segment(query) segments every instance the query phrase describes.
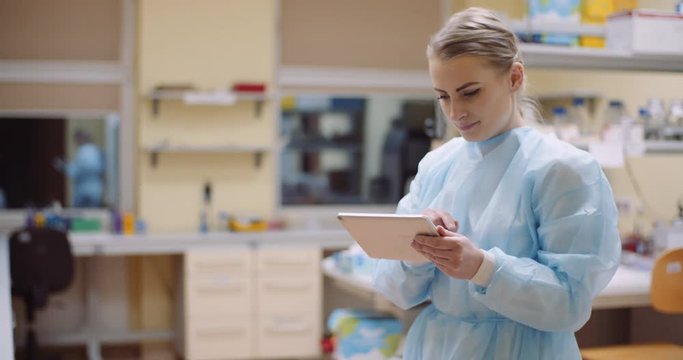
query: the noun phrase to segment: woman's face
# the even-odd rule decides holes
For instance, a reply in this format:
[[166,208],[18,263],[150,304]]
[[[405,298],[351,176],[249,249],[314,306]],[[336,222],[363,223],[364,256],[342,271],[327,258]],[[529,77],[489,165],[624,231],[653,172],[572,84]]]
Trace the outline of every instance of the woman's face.
[[520,63],[515,63],[509,71],[503,72],[493,67],[485,58],[473,56],[462,56],[444,60],[429,57],[429,67],[432,83],[443,112],[466,140],[476,142],[483,141],[500,134],[512,128],[521,126],[522,122],[521,117],[515,106],[514,93],[521,87],[523,79],[523,68]]

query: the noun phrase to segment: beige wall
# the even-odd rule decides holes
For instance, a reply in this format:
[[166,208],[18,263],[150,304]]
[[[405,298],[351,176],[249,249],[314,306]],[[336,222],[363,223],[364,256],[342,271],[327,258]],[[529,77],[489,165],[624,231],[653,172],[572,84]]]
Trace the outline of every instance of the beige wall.
[[104,110],[117,111],[119,106],[119,87],[115,85],[105,85],[95,84],[91,85],[79,84],[22,84],[2,83],[0,87],[0,109],[15,109],[27,110],[54,109],[87,110]]
[[426,70],[425,47],[431,34],[441,25],[441,0],[376,0],[370,1],[360,0],[327,1],[309,0],[282,0],[281,32],[282,36],[282,65],[317,66]]
[[[174,144],[193,145],[274,145],[276,124],[272,103],[266,104],[260,117],[255,116],[253,103],[246,102],[230,107],[198,106],[186,106],[178,102],[162,101],[160,116],[152,117],[150,103],[145,97],[154,87],[161,84],[188,83],[201,90],[229,88],[236,81],[263,81],[271,92],[274,86],[275,42],[275,2],[271,0],[247,1],[200,0],[196,1],[142,0],[139,5],[138,66],[137,102],[140,146],[150,145],[167,140]],[[181,232],[196,231],[199,226],[199,213],[203,183],[208,180],[213,183],[214,197],[213,208],[239,215],[248,214],[271,216],[276,206],[274,154],[266,154],[260,167],[255,168],[253,156],[242,154],[161,154],[157,168],[152,166],[148,154],[140,150],[138,159],[139,177],[138,214],[148,222],[150,232]]]
[[94,60],[114,60],[119,59],[121,22],[121,0],[61,0],[55,1],[33,0],[0,0],[0,59],[64,60],[69,59]]

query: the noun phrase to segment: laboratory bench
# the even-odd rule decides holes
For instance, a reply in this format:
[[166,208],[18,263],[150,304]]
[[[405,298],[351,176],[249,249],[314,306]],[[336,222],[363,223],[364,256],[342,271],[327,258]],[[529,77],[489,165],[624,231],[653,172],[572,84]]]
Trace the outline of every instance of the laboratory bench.
[[[346,231],[317,229],[246,233],[114,235],[106,234],[74,234],[70,236],[73,253],[82,259],[86,268],[86,320],[96,317],[99,303],[96,280],[97,264],[104,257],[150,255],[180,255],[177,268],[176,329],[164,331],[99,331],[95,326],[87,325],[80,334],[63,335],[57,343],[86,344],[89,359],[100,359],[100,345],[110,343],[153,341],[174,341],[177,351],[187,359],[235,358],[319,358],[319,343],[324,321],[323,292],[332,286],[365,298],[376,308],[395,312],[399,310],[374,291],[369,278],[342,272],[336,266],[332,257],[323,258],[323,254],[349,247],[353,242]],[[650,271],[622,265],[608,285],[593,302],[594,310],[649,308]],[[5,290],[0,292],[0,359],[12,358],[14,345],[13,338],[9,267],[9,253],[7,237],[0,234],[0,288]]]
[[[161,234],[124,235],[100,234],[73,234],[69,237],[74,255],[82,258],[85,268],[85,323],[82,330],[74,334],[50,334],[46,340],[39,334],[40,343],[86,345],[89,360],[101,359],[101,344],[149,341],[174,341],[177,350],[185,359],[262,358],[318,358],[320,354],[320,337],[322,333],[322,274],[320,265],[323,252],[346,248],[354,242],[344,230],[289,230],[251,233]],[[177,267],[176,328],[171,331],[143,331],[135,330],[115,331],[98,329],[95,320],[102,300],[97,290],[98,261],[104,257],[140,255],[181,255]],[[0,359],[13,359],[13,318],[10,285],[8,237],[0,233],[0,290],[0,330]]]
[[[644,258],[636,260],[624,253],[622,263],[609,283],[593,301],[593,310],[590,320],[576,333],[577,341],[581,347],[601,346],[638,342],[662,342],[683,343],[683,315],[661,314],[652,309],[649,294],[651,275]],[[421,307],[405,311],[395,306],[374,290],[371,278],[368,274],[357,275],[340,269],[334,257],[329,257],[322,260],[322,270],[327,279],[326,283],[361,300],[367,305],[377,310],[388,312],[400,319],[406,328],[419,313]]]

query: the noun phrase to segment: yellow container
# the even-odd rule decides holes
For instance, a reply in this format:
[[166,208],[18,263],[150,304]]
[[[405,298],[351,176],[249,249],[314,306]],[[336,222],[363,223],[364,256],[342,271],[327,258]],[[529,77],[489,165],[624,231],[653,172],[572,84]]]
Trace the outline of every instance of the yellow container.
[[229,220],[229,227],[231,231],[240,232],[254,232],[265,231],[268,229],[268,225],[266,221],[260,219],[242,220],[233,218]]
[[[581,21],[585,24],[605,25],[608,16],[616,12],[638,8],[638,0],[583,0],[581,6]],[[604,37],[596,36],[584,36],[580,36],[579,43],[582,47],[605,48],[605,41]]]
[[284,111],[294,110],[296,107],[296,98],[293,96],[286,96],[282,98],[281,103],[281,109]]
[[133,214],[129,212],[125,212],[127,213],[124,213],[122,223],[123,221],[123,234],[127,235],[131,235],[135,233],[135,219]]
[[[614,12],[614,0],[584,0],[581,5],[581,21],[585,24],[604,24],[608,16]],[[598,36],[592,36],[582,35],[579,39],[579,44],[584,47],[601,48],[605,48],[605,41],[604,37]]]

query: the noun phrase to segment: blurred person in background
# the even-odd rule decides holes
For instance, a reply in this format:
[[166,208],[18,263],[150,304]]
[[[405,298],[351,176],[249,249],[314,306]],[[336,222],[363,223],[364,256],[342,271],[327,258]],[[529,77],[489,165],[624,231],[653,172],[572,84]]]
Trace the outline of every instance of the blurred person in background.
[[76,207],[101,207],[102,203],[104,186],[103,182],[104,168],[104,159],[101,150],[93,143],[91,134],[83,129],[77,129],[74,134],[74,140],[77,145],[76,153],[71,162],[67,163],[63,160],[59,158],[54,159],[53,165],[59,170],[64,172],[71,180],[73,185],[71,206]]

